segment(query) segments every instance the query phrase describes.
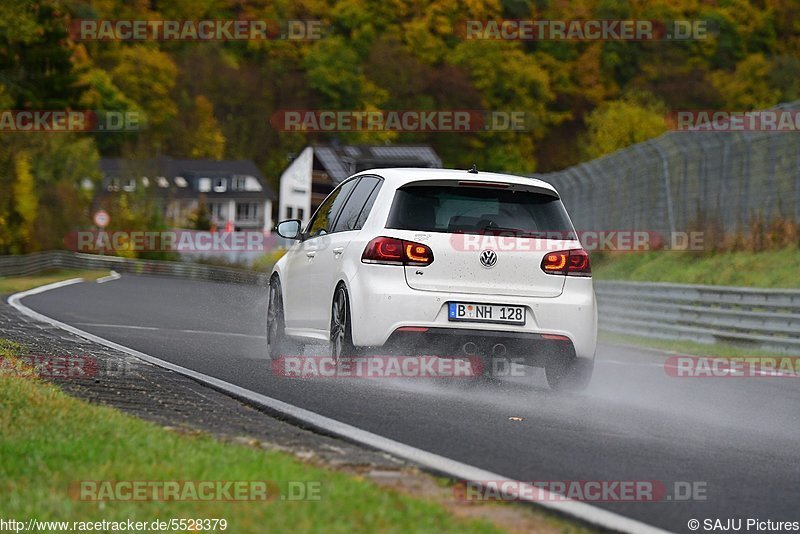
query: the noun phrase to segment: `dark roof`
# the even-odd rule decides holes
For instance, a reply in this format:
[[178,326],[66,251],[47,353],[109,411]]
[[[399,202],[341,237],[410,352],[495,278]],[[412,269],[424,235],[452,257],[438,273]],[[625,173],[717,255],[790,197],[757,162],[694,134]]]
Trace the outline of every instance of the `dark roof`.
[[[164,188],[152,183],[153,189],[164,192],[178,193],[182,196],[194,196],[198,194],[196,183],[197,178],[204,177],[216,178],[221,177],[229,178],[235,175],[255,177],[261,187],[262,191],[233,191],[229,186],[225,193],[203,193],[212,196],[229,196],[276,199],[276,195],[254,162],[249,160],[176,159],[164,157],[158,159],[144,160],[135,160],[123,158],[101,158],[99,162],[100,169],[103,174],[103,189],[106,190],[112,178],[139,178],[145,176],[153,183],[160,177],[165,177],[169,183],[169,188]],[[188,182],[188,187],[178,187],[175,178],[182,177]]]
[[442,164],[441,160],[432,147],[425,145],[357,145],[313,144],[315,158],[334,182],[338,182],[357,172],[373,168],[404,167],[414,167],[441,168]]

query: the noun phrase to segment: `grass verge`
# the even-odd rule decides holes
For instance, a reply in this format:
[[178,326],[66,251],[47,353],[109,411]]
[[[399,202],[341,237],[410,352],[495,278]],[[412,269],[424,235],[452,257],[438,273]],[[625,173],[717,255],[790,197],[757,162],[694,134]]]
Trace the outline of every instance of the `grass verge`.
[[635,252],[593,255],[592,262],[593,277],[598,280],[612,280],[664,282],[769,288],[800,288],[800,250],[792,248],[760,252],[721,252],[716,254],[699,256],[695,253],[672,251]]
[[27,290],[40,286],[64,280],[75,278],[83,278],[87,280],[95,280],[109,274],[109,271],[79,270],[57,270],[55,271],[48,271],[32,275],[16,277],[0,277],[0,294],[9,294]]

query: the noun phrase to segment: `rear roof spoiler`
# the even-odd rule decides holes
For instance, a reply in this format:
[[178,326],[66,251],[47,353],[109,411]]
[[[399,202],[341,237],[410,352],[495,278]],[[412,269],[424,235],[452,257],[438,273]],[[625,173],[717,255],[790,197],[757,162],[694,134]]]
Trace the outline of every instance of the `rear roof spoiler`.
[[560,195],[555,190],[544,187],[534,183],[527,184],[525,183],[507,182],[488,180],[466,180],[462,179],[446,180],[427,180],[423,179],[403,184],[399,189],[411,186],[436,186],[459,187],[470,187],[508,190],[517,191],[526,191],[538,193],[553,197],[555,199],[560,199]]

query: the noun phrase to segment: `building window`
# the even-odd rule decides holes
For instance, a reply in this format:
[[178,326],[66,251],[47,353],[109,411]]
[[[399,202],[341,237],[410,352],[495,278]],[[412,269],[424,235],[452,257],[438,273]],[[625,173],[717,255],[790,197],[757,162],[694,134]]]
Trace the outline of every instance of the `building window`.
[[124,192],[131,192],[135,191],[136,187],[136,179],[134,178],[130,178],[129,180],[128,178],[122,188]]
[[214,182],[213,188],[214,192],[218,193],[222,193],[226,191],[227,187],[227,182],[225,178],[215,178],[213,184]]
[[226,205],[223,203],[218,203],[214,202],[208,204],[208,210],[210,215],[213,220],[218,221],[222,221],[226,220]]
[[232,190],[237,191],[244,191],[246,187],[246,175],[233,175],[232,180]]
[[304,209],[302,208],[298,208],[297,211],[297,218],[301,220],[301,221],[304,220]]
[[286,209],[286,219],[292,219],[293,217],[293,207],[291,206],[287,206]]
[[257,220],[258,214],[258,203],[236,203],[236,219],[239,221],[253,221]]
[[184,188],[188,186],[188,182],[187,181],[184,177],[180,176],[175,176],[174,179],[175,184],[180,188]]
[[198,179],[198,191],[201,192],[209,192],[211,189],[211,179],[206,177],[203,177]]

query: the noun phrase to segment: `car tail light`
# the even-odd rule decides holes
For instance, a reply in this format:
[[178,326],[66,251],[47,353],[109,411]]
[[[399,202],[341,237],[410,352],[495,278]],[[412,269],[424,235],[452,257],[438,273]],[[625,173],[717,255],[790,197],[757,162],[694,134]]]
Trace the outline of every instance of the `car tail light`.
[[570,340],[567,336],[555,334],[541,334],[542,338],[547,340],[564,341],[570,341]]
[[434,259],[432,251],[427,245],[388,237],[377,237],[368,243],[362,255],[362,262],[367,263],[371,263],[395,265],[422,266],[430,265]]
[[403,264],[403,244],[401,240],[397,239],[382,237],[378,237],[368,243],[362,255],[362,262],[401,265]]
[[588,253],[582,249],[575,249],[571,250],[552,252],[547,253],[541,263],[541,267],[544,272],[552,274],[589,277],[591,274],[591,268]]

